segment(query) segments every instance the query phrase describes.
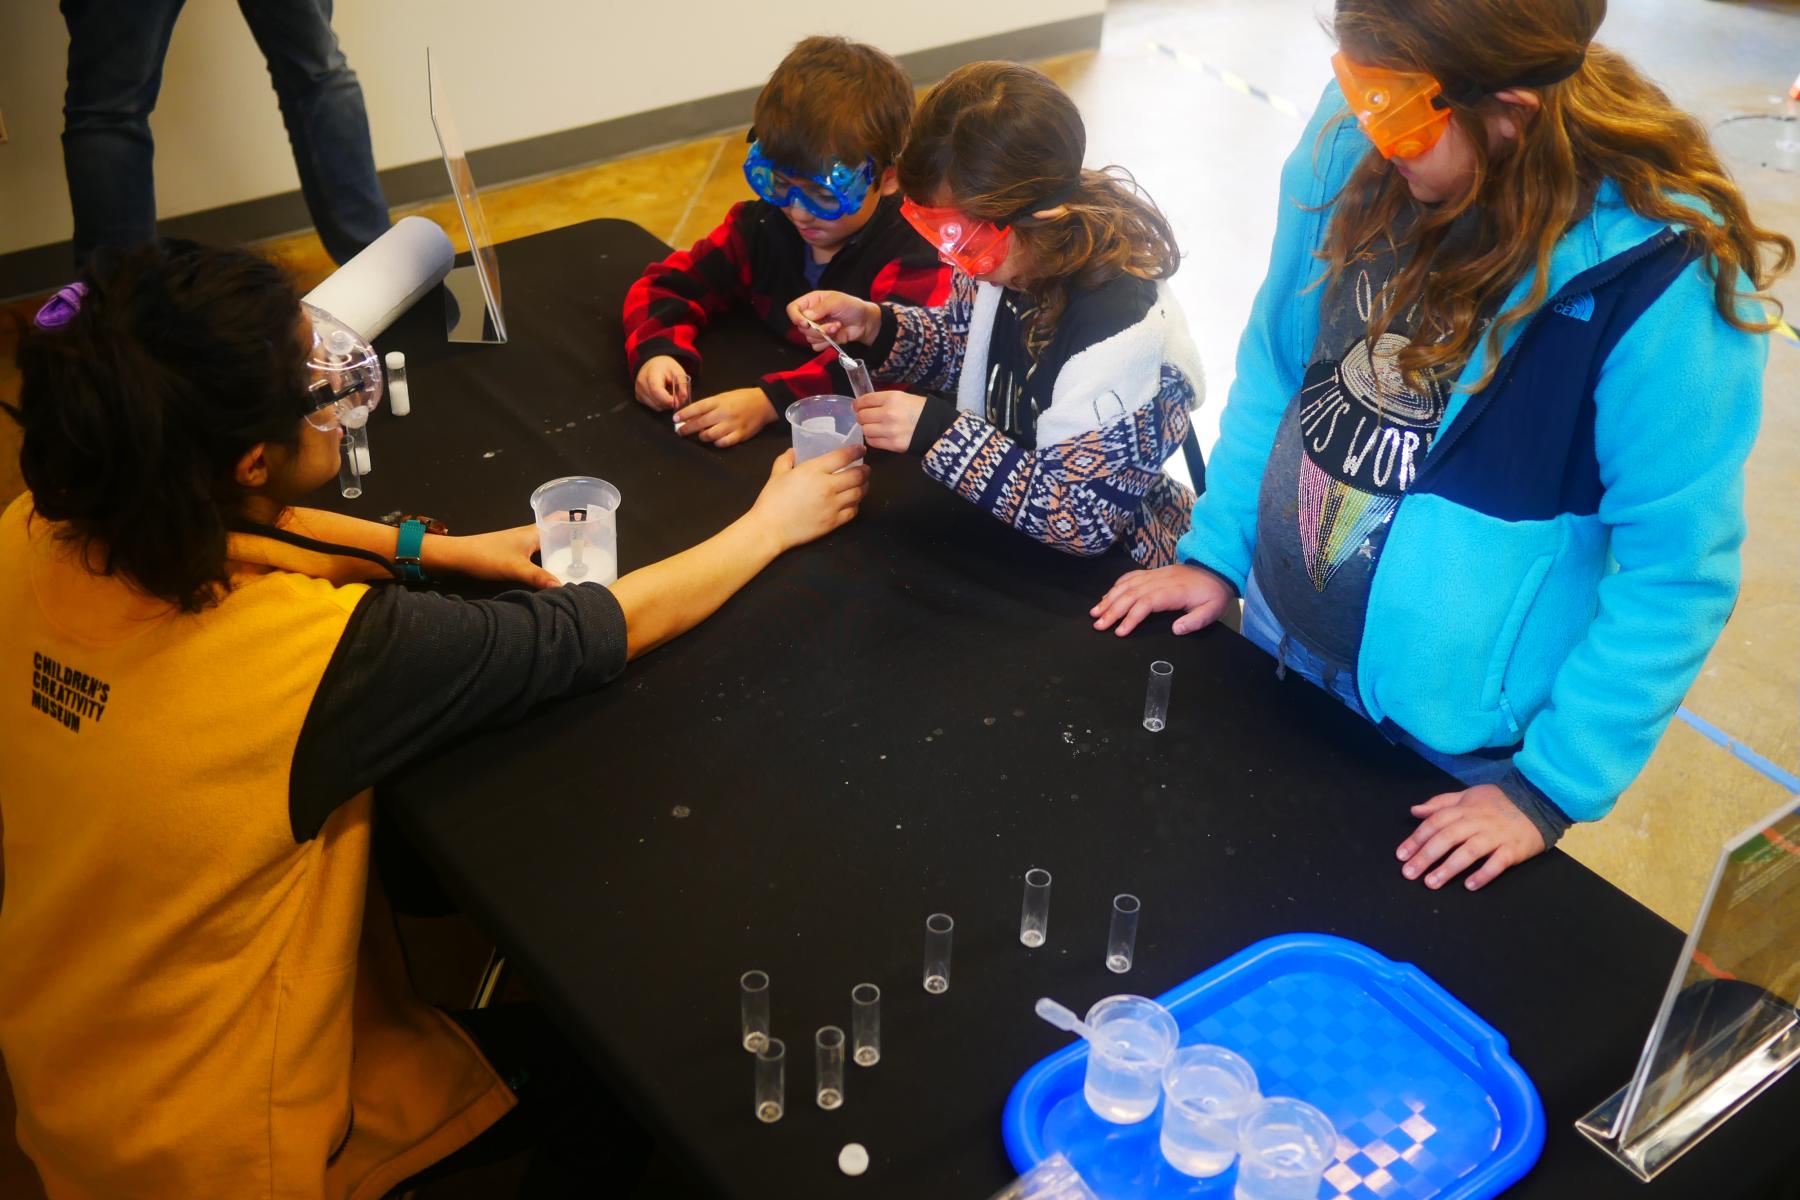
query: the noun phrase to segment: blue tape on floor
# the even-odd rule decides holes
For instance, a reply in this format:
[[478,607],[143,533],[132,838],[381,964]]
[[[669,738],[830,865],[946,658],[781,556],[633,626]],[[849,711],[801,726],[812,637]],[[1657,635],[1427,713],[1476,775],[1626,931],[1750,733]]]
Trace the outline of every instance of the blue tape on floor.
[[1727,750],[1735,757],[1791,793],[1800,793],[1800,778],[1759,754],[1744,743],[1728,734],[1683,706],[1678,711],[1679,718],[1702,735]]

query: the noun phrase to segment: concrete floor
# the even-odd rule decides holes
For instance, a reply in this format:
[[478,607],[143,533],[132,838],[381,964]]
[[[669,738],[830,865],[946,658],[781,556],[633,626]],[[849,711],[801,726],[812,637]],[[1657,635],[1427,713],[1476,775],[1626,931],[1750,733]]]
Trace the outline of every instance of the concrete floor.
[[[1090,163],[1127,165],[1171,218],[1188,261],[1174,281],[1209,372],[1209,398],[1198,422],[1209,446],[1231,381],[1236,344],[1264,269],[1274,225],[1277,174],[1329,74],[1330,43],[1319,21],[1325,0],[1112,0],[1101,50],[1042,64],[1075,96],[1088,122]],[[1800,762],[1800,470],[1800,344],[1771,339],[1762,431],[1748,471],[1749,538],[1744,549],[1744,586],[1735,614],[1688,698],[1688,709],[1791,774]],[[1675,723],[1645,772],[1607,820],[1571,831],[1563,847],[1620,887],[1683,929],[1691,923],[1721,842],[1783,801],[1785,789],[1688,725]],[[1615,0],[1600,40],[1626,53],[1709,126],[1735,114],[1764,113],[1800,67],[1800,5],[1754,0]],[[677,244],[693,240],[747,193],[740,170],[741,129],[484,193],[489,224],[500,241],[596,217],[624,217]],[[1730,164],[1761,223],[1800,240],[1800,177],[1744,161]],[[308,233],[270,243],[270,249],[310,282],[331,266]],[[0,420],[0,501],[17,491],[16,431]],[[9,331],[0,319],[0,400],[17,394]],[[1799,271],[1777,284],[1776,292],[1800,324]],[[419,210],[462,235],[446,201]],[[0,1163],[0,1193],[16,1178]]]

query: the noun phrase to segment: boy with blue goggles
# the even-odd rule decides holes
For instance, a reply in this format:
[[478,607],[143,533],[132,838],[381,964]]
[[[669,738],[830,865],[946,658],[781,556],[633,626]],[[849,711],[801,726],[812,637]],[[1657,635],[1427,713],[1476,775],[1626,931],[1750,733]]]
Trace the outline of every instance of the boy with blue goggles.
[[860,167],[853,168],[835,159],[824,172],[807,174],[776,163],[766,155],[760,141],[753,139],[743,168],[746,179],[759,197],[779,209],[787,209],[798,203],[819,220],[833,221],[860,210],[877,175],[874,157],[866,158]]
[[622,319],[636,399],[648,409],[671,416],[676,434],[722,449],[740,444],[775,423],[792,401],[821,394],[852,394],[834,351],[822,351],[800,366],[764,375],[756,385],[708,394],[695,382],[704,372],[698,341],[710,319],[746,307],[777,337],[799,347],[807,344],[785,315],[789,304],[822,287],[874,302],[929,307],[947,300],[951,273],[902,217],[894,168],[912,119],[916,97],[906,73],[892,57],[871,46],[835,37],[812,37],[796,45],[770,77],[754,105],[743,173],[755,197],[734,205],[719,226],[693,245],[649,266],[627,295]]

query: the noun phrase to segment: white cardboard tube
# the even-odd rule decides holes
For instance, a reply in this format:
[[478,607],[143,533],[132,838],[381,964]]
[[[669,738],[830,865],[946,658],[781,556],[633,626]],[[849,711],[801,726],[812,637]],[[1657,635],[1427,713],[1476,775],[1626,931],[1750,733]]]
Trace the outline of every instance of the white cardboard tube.
[[334,316],[372,342],[420,297],[444,279],[453,264],[454,251],[448,236],[432,221],[415,215],[404,218],[305,296],[304,300]]

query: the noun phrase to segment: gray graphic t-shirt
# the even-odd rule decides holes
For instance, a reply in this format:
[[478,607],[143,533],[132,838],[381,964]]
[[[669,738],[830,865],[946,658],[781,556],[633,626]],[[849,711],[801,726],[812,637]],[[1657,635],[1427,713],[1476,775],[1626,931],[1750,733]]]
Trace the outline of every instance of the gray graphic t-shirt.
[[1320,329],[1301,388],[1284,413],[1261,486],[1253,569],[1272,614],[1296,640],[1340,670],[1353,670],[1359,654],[1372,577],[1394,512],[1437,435],[1450,390],[1447,381],[1406,381],[1395,361],[1414,333],[1414,311],[1398,315],[1376,345],[1370,345],[1366,330],[1397,267],[1391,246],[1346,271],[1322,298]]

